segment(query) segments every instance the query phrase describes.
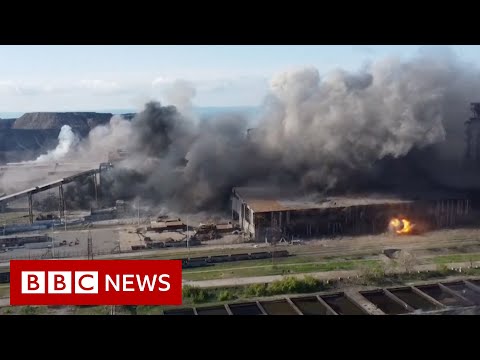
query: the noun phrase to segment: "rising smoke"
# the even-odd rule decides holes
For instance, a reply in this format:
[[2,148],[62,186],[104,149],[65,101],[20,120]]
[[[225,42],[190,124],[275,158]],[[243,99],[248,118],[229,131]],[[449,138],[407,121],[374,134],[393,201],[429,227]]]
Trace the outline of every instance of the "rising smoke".
[[47,152],[46,154],[42,154],[33,161],[36,163],[59,161],[64,159],[66,155],[70,153],[74,148],[78,144],[79,140],[75,133],[74,133],[69,125],[63,125],[60,131],[58,138],[58,144],[56,148]]
[[[423,53],[413,60],[384,59],[359,72],[351,73],[341,70],[333,71],[322,79],[315,68],[306,68],[278,75],[271,81],[271,93],[264,103],[264,115],[249,140],[245,136],[248,124],[246,120],[234,114],[194,124],[172,108],[151,103],[132,121],[131,158],[128,162],[129,172],[119,173],[117,186],[120,194],[127,188],[130,192],[134,183],[142,197],[163,201],[182,208],[201,209],[221,204],[232,187],[249,184],[280,185],[310,191],[357,191],[370,187],[397,187],[404,189],[421,184],[423,178],[434,179],[438,184],[457,188],[466,185],[467,173],[456,172],[454,177],[450,176],[452,168],[445,168],[445,162],[460,171],[464,140],[463,133],[464,120],[468,118],[468,105],[480,91],[480,71],[460,62],[450,53]],[[178,165],[183,156],[187,161],[186,167],[179,169]]]
[[[271,82],[271,92],[263,104],[263,114],[253,132],[246,136],[249,125],[247,119],[235,113],[194,121],[175,107],[151,102],[131,122],[115,116],[108,125],[95,128],[77,148],[77,156],[91,159],[120,148],[128,151],[128,158],[119,163],[111,173],[109,189],[114,197],[126,199],[136,197],[177,210],[193,211],[223,207],[232,187],[246,185],[279,185],[306,192],[362,191],[371,187],[400,190],[433,183],[443,186],[463,189],[478,181],[478,173],[464,170],[461,166],[464,142],[464,122],[469,116],[469,105],[480,92],[480,70],[460,62],[451,52],[422,52],[412,60],[386,59],[374,63],[358,72],[335,70],[322,77],[315,68],[305,68],[287,72],[274,77]],[[195,90],[181,83],[172,94],[182,104],[191,105]]]

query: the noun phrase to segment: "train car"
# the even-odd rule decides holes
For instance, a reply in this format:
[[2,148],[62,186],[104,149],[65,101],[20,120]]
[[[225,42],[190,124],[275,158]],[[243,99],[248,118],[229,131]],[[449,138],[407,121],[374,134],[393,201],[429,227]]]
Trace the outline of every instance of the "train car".
[[231,254],[230,257],[231,261],[239,261],[250,260],[250,254],[246,253],[243,253],[239,254]]
[[271,257],[270,252],[255,252],[250,254],[250,259],[254,260],[255,259],[265,259]]
[[289,256],[289,252],[286,250],[280,250],[276,251],[272,251],[271,253],[271,257],[287,257]]
[[222,263],[234,261],[239,261],[252,260],[273,258],[290,256],[289,252],[285,250],[277,250],[279,251],[265,252],[244,253],[238,254],[222,255],[218,255],[201,257],[185,258],[181,259],[182,261],[182,268],[189,268],[207,266],[212,266],[216,263]]
[[231,259],[229,255],[218,255],[216,256],[210,256],[208,260],[208,262],[213,263],[220,263],[229,262]]

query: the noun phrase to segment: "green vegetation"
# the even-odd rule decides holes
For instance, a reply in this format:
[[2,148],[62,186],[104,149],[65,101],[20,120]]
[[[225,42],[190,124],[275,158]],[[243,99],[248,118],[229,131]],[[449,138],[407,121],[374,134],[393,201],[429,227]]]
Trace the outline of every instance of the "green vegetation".
[[159,315],[163,314],[163,311],[164,307],[160,306],[138,306],[137,309],[137,315]]
[[138,306],[132,305],[126,305],[128,306],[123,306],[119,307],[119,310],[123,313],[129,314],[132,315],[137,315],[137,310]]
[[21,313],[21,314],[28,315],[34,315],[39,313],[39,308],[37,307],[30,306],[26,306],[22,308]]
[[480,254],[476,253],[478,254],[459,254],[449,255],[437,256],[433,258],[433,262],[437,264],[457,263],[464,262],[480,261]]
[[272,265],[270,259],[270,265],[265,265],[263,261],[252,266],[232,266],[228,263],[224,264],[215,265],[213,270],[204,268],[190,269],[184,270],[183,277],[186,280],[196,281],[203,280],[209,280],[223,278],[248,277],[256,276],[281,275],[316,272],[324,272],[342,270],[352,270],[359,269],[363,267],[378,267],[381,261],[375,260],[359,260],[339,261],[323,262],[283,263]]
[[268,284],[253,284],[246,287],[244,291],[244,297],[257,297],[278,295],[299,293],[318,292],[330,288],[327,284],[310,276],[307,276],[302,279],[290,276]]
[[13,313],[13,309],[10,307],[3,307],[1,308],[0,309],[0,315],[8,315]]
[[227,290],[221,290],[217,297],[218,301],[222,302],[232,300],[236,298],[236,297],[231,291]]
[[75,308],[75,315],[109,315],[110,313],[111,307],[109,306],[78,306],[76,307]]
[[356,281],[358,285],[369,285],[383,287],[383,286],[402,285],[410,282],[432,280],[444,278],[450,276],[456,276],[460,275],[465,276],[476,276],[480,275],[480,269],[469,268],[462,269],[461,275],[458,271],[450,270],[446,265],[439,265],[435,271],[430,271],[390,274],[368,278],[368,280],[362,276]]
[[246,286],[243,293],[245,297],[258,297],[267,296],[268,293],[267,288],[267,284],[252,284],[247,286]]
[[206,289],[201,288],[192,286],[187,285],[183,287],[183,298],[189,300],[195,304],[199,303],[203,303],[208,301],[216,297],[215,295]]
[[222,302],[239,299],[288,294],[292,294],[314,292],[325,290],[333,286],[324,283],[308,275],[302,279],[290,276],[268,284],[253,284],[246,286],[223,289],[200,288],[191,286],[185,286],[183,292],[183,305],[187,305],[190,303],[196,304],[210,302]]
[[291,294],[296,293],[303,293],[314,292],[324,290],[327,288],[322,281],[316,279],[310,276],[306,276],[305,278],[301,279],[294,277],[285,277],[284,279],[270,283],[267,287],[267,293],[270,295]]

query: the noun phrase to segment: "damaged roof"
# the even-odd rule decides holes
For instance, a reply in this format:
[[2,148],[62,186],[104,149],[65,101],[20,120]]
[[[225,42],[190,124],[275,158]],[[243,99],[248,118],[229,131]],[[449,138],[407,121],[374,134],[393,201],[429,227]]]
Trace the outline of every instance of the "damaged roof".
[[319,209],[349,207],[356,206],[407,203],[415,201],[409,198],[402,198],[392,195],[379,195],[373,194],[365,195],[343,196],[324,196],[320,194],[308,194],[310,195],[289,192],[273,188],[263,188],[242,187],[238,188],[234,188],[233,191],[241,199],[256,213],[266,212]]

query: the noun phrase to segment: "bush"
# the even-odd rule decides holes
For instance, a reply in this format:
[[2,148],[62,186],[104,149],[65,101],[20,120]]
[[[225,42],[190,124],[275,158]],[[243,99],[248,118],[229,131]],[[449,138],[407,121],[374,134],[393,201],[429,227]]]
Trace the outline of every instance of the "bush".
[[26,315],[32,315],[37,313],[37,308],[35,307],[29,306],[27,306],[22,309],[22,313]]
[[446,273],[449,272],[449,269],[447,265],[445,264],[438,264],[436,267],[438,272],[442,273]]
[[249,297],[258,297],[274,295],[278,295],[296,293],[303,293],[319,291],[325,288],[324,284],[320,281],[311,276],[307,276],[302,279],[290,276],[271,283],[267,285],[263,284],[253,284],[246,287],[244,291],[244,296]]
[[220,292],[217,297],[218,299],[218,301],[226,301],[234,299],[236,297],[228,290],[224,290]]
[[7,308],[3,313],[7,315],[8,314],[12,314],[12,309],[11,308]]
[[212,296],[212,295],[208,290],[196,287],[186,285],[183,289],[183,297],[186,298],[190,298],[193,302],[194,303],[200,303],[208,301]]
[[365,265],[360,268],[360,275],[363,280],[364,280],[365,284],[375,284],[384,279],[386,275],[385,271],[382,267],[372,266]]
[[320,282],[311,276],[308,276],[303,279],[298,279],[294,277],[285,277],[284,279],[276,281],[272,283],[268,286],[268,292],[272,295],[295,293],[311,292],[316,290],[320,287]]
[[127,305],[123,307],[125,308],[124,309],[132,315],[137,315],[137,306],[131,305]]
[[244,292],[246,297],[257,297],[266,296],[269,294],[267,290],[267,286],[264,284],[251,284],[246,287]]

